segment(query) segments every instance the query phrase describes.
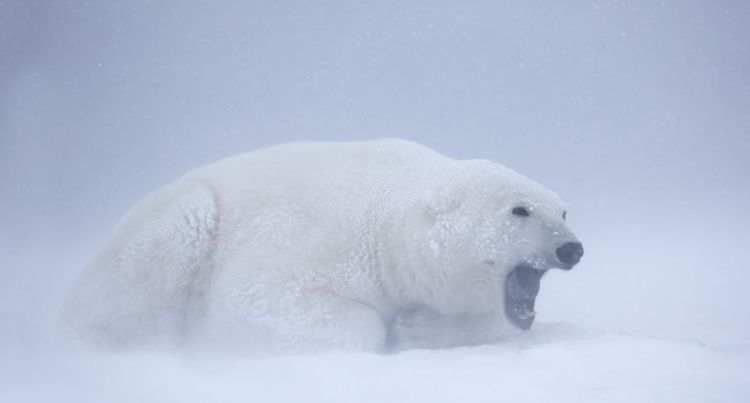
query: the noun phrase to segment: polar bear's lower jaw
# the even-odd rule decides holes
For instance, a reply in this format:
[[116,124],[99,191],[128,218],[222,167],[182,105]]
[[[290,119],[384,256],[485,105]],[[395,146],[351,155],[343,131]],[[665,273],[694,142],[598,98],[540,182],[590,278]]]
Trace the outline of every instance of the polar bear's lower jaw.
[[535,316],[534,306],[536,297],[539,291],[541,278],[546,270],[540,270],[526,264],[519,264],[507,275],[505,283],[505,314],[509,321],[514,325],[523,330],[529,329],[533,323]]

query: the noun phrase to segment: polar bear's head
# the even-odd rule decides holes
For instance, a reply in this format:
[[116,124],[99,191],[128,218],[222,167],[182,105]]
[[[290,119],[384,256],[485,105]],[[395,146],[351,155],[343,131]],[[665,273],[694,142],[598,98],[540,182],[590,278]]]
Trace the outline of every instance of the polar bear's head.
[[465,162],[461,172],[450,180],[429,191],[420,202],[419,211],[409,225],[417,247],[411,251],[412,263],[417,265],[415,280],[421,290],[420,301],[444,313],[476,313],[502,310],[507,320],[516,327],[528,330],[534,319],[534,306],[541,279],[548,269],[558,268],[568,270],[577,264],[583,254],[582,245],[566,224],[567,213],[563,202],[557,195],[535,182],[499,165],[486,161]]

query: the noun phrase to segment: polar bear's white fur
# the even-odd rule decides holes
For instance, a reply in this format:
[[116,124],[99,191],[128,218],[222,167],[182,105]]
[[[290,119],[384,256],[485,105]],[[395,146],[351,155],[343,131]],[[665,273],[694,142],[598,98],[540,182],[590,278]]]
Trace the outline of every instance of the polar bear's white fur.
[[[330,349],[382,351],[389,347],[437,347],[477,343],[495,339],[512,326],[506,317],[509,273],[521,263],[540,271],[562,266],[554,252],[563,243],[577,242],[564,223],[564,206],[558,196],[536,183],[500,165],[484,160],[454,161],[424,146],[400,139],[344,143],[290,143],[234,156],[195,170],[144,198],[125,216],[112,240],[73,285],[65,309],[65,321],[79,336],[104,346],[145,347],[201,342],[253,351],[312,351]],[[528,216],[516,215],[518,206],[525,208]]]

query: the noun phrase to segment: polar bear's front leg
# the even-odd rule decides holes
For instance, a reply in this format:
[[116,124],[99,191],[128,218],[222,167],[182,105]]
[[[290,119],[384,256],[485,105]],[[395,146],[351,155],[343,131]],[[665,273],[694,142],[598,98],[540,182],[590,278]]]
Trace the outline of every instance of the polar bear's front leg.
[[313,291],[302,295],[299,300],[300,304],[289,310],[289,320],[280,327],[284,331],[286,338],[293,343],[300,342],[304,346],[311,346],[316,350],[343,350],[377,352],[383,352],[385,348],[386,334],[386,327],[379,314],[373,309],[358,302],[321,291]]
[[411,349],[438,349],[481,344],[496,341],[500,338],[500,325],[499,314],[494,312],[482,314],[446,315],[424,306],[410,306],[403,309],[397,314],[388,330],[387,343],[388,352],[396,352]]
[[233,339],[238,341],[240,350],[263,353],[272,352],[291,353],[339,350],[383,352],[385,347],[386,329],[383,320],[375,310],[363,304],[322,289],[301,288],[290,282],[280,284],[267,278],[224,292],[218,292],[226,295],[210,315],[221,320],[210,325],[212,333],[220,332],[224,339],[227,328],[234,334]]

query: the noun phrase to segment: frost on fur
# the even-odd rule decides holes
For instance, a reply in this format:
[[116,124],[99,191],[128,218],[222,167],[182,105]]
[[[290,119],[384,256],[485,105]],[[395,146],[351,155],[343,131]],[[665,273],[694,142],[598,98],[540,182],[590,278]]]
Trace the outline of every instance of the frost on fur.
[[[75,333],[102,346],[139,347],[194,345],[251,352],[280,352],[340,349],[375,351],[458,346],[496,341],[504,333],[533,322],[534,276],[519,275],[521,268],[542,274],[553,267],[571,268],[577,250],[566,248],[568,263],[559,260],[560,245],[579,244],[562,219],[565,209],[559,197],[542,186],[498,164],[482,160],[456,161],[418,144],[398,139],[345,143],[291,143],[234,156],[200,168],[149,195],[126,215],[112,240],[83,273],[71,291],[66,308],[66,321]],[[520,204],[532,212],[523,218],[512,212]]]

